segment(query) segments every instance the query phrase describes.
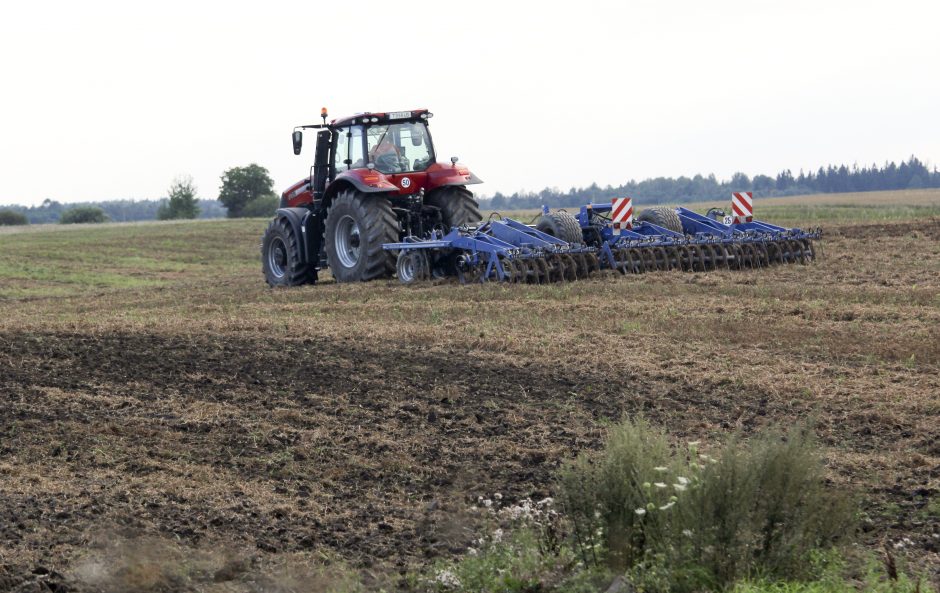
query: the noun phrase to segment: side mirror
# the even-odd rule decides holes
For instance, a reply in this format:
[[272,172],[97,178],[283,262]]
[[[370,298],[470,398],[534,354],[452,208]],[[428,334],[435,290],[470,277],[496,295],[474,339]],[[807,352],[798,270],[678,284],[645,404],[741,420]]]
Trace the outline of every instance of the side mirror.
[[302,143],[302,131],[296,129],[292,134],[293,151],[295,155],[299,155],[301,153]]

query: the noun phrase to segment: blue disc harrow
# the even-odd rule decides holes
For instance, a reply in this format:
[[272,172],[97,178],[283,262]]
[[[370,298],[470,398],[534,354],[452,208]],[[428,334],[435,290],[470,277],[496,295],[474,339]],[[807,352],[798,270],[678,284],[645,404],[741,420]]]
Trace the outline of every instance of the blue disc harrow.
[[455,275],[462,283],[494,281],[517,283],[546,283],[579,280],[605,269],[631,274],[668,270],[699,271],[757,268],[780,264],[808,264],[817,257],[813,241],[820,237],[821,230],[790,229],[750,219],[736,223],[715,208],[705,216],[681,207],[672,209],[679,222],[671,229],[643,220],[629,220],[622,226],[612,220],[612,204],[583,205],[576,217],[568,213],[543,211],[545,216],[568,217],[577,220],[567,228],[581,229],[580,236],[557,237],[510,218],[493,218],[476,226],[454,227],[448,233],[434,232],[427,238],[406,237],[402,242],[383,244],[384,249],[398,253],[397,274],[400,281],[406,284]]

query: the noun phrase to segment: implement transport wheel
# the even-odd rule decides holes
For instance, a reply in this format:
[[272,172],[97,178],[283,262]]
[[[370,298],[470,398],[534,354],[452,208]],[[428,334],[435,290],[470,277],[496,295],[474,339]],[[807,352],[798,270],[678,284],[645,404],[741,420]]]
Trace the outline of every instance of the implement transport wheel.
[[674,209],[663,207],[656,207],[643,210],[636,220],[648,222],[675,232],[682,234],[684,233],[681,221]]
[[382,248],[383,243],[397,242],[399,238],[399,224],[390,203],[385,197],[368,195],[348,188],[340,192],[329,207],[325,227],[325,247],[329,266],[336,282],[352,282],[369,280],[390,275],[396,269],[394,255]]
[[307,263],[302,263],[300,238],[295,233],[289,222],[282,217],[271,221],[266,230],[262,239],[261,247],[262,267],[266,282],[271,286],[294,286],[316,282],[316,271],[314,266]]
[[577,220],[572,214],[562,211],[557,211],[547,214],[543,214],[538,220],[536,224],[536,229],[573,245],[579,245],[583,244],[583,235],[582,230]]
[[423,249],[400,250],[397,260],[396,270],[399,281],[404,284],[408,285],[430,279],[431,274],[430,265],[430,261],[427,251]]
[[479,206],[472,193],[463,186],[446,186],[435,190],[425,197],[425,204],[437,207],[441,210],[442,219],[447,231],[452,227],[458,227],[479,222],[483,219]]

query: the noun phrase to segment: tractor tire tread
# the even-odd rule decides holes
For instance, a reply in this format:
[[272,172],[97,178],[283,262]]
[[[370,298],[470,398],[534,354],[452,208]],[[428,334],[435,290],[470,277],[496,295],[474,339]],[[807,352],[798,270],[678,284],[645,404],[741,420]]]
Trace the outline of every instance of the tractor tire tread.
[[465,186],[445,186],[429,194],[425,199],[425,203],[440,208],[445,225],[452,227],[458,227],[482,221],[483,217],[478,203],[471,192]]

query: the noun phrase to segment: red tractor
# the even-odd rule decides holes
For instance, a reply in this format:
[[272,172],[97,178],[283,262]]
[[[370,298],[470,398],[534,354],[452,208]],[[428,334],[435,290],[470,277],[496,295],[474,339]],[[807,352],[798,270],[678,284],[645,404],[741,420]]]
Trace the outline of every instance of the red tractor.
[[395,254],[382,248],[383,244],[400,242],[406,237],[426,238],[434,230],[444,231],[478,221],[482,218],[478,204],[466,185],[482,182],[454,157],[447,164],[437,162],[427,124],[432,115],[425,109],[383,113],[363,113],[326,122],[326,108],[321,111],[322,124],[298,126],[292,134],[294,154],[301,154],[303,129],[317,128],[315,157],[310,176],[289,187],[281,196],[280,208],[264,234],[261,247],[263,271],[268,284],[290,286],[316,282],[318,270],[328,267],[337,282],[364,281],[391,275],[395,270]]

